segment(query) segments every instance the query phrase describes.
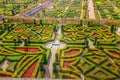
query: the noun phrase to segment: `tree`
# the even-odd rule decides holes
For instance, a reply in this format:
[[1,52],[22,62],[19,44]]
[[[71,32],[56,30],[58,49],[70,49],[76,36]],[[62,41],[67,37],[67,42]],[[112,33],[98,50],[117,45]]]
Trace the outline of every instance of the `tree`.
[[55,54],[55,57],[57,63],[58,61],[58,54]]
[[56,30],[56,25],[54,25],[54,32],[58,30]]
[[94,41],[94,45],[98,44],[97,43],[97,39],[99,38],[95,37]]
[[0,28],[0,36],[2,33],[2,28]]
[[28,36],[28,45],[30,45],[30,36]]
[[88,26],[92,25],[91,24],[90,20],[89,22],[88,20]]
[[3,23],[5,23],[5,19],[3,17],[2,19]]
[[40,18],[40,25],[43,26],[43,22]]
[[33,22],[36,26],[36,20],[34,18]]
[[113,33],[115,33],[115,29],[114,25],[111,25],[111,30],[110,28],[111,33],[115,34]]
[[64,32],[64,25],[62,25],[61,28],[62,32]]
[[8,32],[10,32],[12,30],[10,26],[8,28]]
[[46,54],[45,53],[43,54],[44,64],[47,64]]
[[83,22],[84,21],[80,20],[80,26],[83,26]]
[[53,73],[57,75],[58,74],[57,65],[55,62],[53,65]]
[[44,69],[43,64],[44,66],[43,62],[41,62],[40,67],[40,71],[44,71]]
[[22,42],[21,41],[21,39],[19,35],[18,37],[18,43]]
[[28,46],[28,42],[26,38],[24,41],[24,46]]
[[85,37],[85,42],[86,48],[89,48],[88,43],[87,37]]
[[17,46],[17,42],[15,38],[14,40],[15,46]]
[[42,11],[42,15],[45,15],[46,10],[43,8]]
[[14,14],[15,16],[15,13],[13,9],[11,11],[13,16]]

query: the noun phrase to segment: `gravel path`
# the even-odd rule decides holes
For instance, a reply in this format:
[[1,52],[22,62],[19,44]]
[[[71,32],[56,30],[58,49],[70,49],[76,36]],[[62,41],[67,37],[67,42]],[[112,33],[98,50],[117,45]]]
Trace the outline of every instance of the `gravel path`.
[[[48,66],[48,67],[50,74],[50,78],[52,78],[53,68],[53,64],[55,61],[55,55],[57,51],[57,49],[59,49],[65,47],[66,44],[62,42],[59,41],[61,32],[61,27],[60,26],[62,25],[59,25],[58,31],[56,33],[56,37],[54,41],[53,42],[49,42],[44,45],[48,48],[51,48],[51,55],[50,60]],[[54,47],[54,45],[59,45],[56,47]]]
[[89,47],[89,48],[94,49],[95,47],[92,41],[88,39],[89,45],[88,43]]
[[1,66],[4,72],[5,70],[6,72],[6,68],[9,66],[10,62],[7,60],[3,60],[5,61],[1,64]]
[[91,19],[95,19],[95,14],[94,10],[93,1],[92,0],[88,0],[88,18]]

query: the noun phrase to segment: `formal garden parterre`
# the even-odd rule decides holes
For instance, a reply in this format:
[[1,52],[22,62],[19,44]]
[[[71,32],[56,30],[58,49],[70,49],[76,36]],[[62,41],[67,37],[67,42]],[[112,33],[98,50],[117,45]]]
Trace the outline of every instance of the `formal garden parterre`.
[[27,8],[33,5],[34,4],[42,2],[42,0],[1,0],[0,3],[0,15],[11,15],[9,16],[15,15],[22,11],[22,10]]
[[[82,79],[82,75],[84,75],[85,79],[86,80],[91,80],[95,79],[104,80],[111,80],[118,79],[119,77],[119,68],[120,68],[118,63],[120,54],[120,49],[117,45],[120,41],[120,39],[118,35],[116,35],[113,29],[113,25],[109,26],[94,25],[90,25],[88,21],[88,25],[89,24],[87,27],[80,24],[74,25],[76,24],[71,24],[62,26],[62,31],[60,40],[65,42],[68,44],[65,48],[57,50],[56,59],[54,65],[54,73],[53,78],[57,78],[74,79]],[[95,47],[96,48],[91,49],[89,43],[88,39],[90,39],[93,43]]]
[[102,19],[116,20],[119,20],[120,19],[120,15],[119,12],[120,12],[119,9],[119,5],[118,7],[119,1],[105,0],[107,1],[99,0],[94,0],[94,2],[96,17],[98,18],[102,17]]
[[[65,42],[67,44],[64,48],[60,49],[58,49],[55,55],[55,61],[53,65],[53,69],[52,78],[71,79],[80,79],[84,76],[86,80],[98,79],[102,79],[106,80],[111,79],[118,79],[119,77],[119,72],[120,66],[119,68],[120,56],[120,50],[119,46],[116,45],[119,44],[120,40],[119,36],[115,33],[116,28],[113,24],[104,26],[99,24],[95,24],[89,21],[84,25],[82,20],[81,19],[80,24],[74,24],[60,25],[61,29],[60,40],[61,42]],[[57,24],[43,24],[40,20],[40,24],[38,24],[34,21],[31,23],[22,23],[16,24],[9,22],[9,20],[2,23],[1,33],[0,40],[1,40],[0,47],[0,66],[0,77],[5,78],[11,78],[9,77],[16,78],[45,78],[46,73],[45,73],[47,70],[45,66],[49,64],[49,62],[51,55],[51,49],[45,47],[45,43],[50,41],[54,41],[55,40],[55,36],[58,29]],[[90,40],[94,46],[95,47],[91,49]],[[7,62],[6,66],[5,62]]]
[[40,18],[73,18],[80,19],[82,16],[82,18],[86,18],[85,13],[84,15],[86,8],[85,2],[88,2],[85,0],[64,0],[58,1],[60,0],[54,0],[53,4],[54,2],[54,4],[47,9],[48,8],[45,8],[41,11],[35,15],[35,17]]
[[[120,1],[118,0],[78,0],[54,0],[52,3],[52,0],[0,0],[0,15],[4,16],[0,22],[0,78],[7,78],[5,79],[14,78],[26,78],[31,79],[29,78],[48,79],[48,78],[55,79],[64,79],[93,80],[115,80],[120,79],[120,33],[119,29],[120,25],[119,18],[120,20],[120,5],[119,7]],[[89,13],[92,11],[94,11],[95,15]],[[93,5],[89,6],[88,5],[92,4],[91,1],[93,1]],[[41,10],[37,11],[40,6]],[[30,13],[32,16],[25,14]],[[32,14],[35,10],[36,14]],[[46,2],[43,5],[42,2]],[[91,9],[94,7],[94,10]],[[24,13],[21,15],[19,14]]]

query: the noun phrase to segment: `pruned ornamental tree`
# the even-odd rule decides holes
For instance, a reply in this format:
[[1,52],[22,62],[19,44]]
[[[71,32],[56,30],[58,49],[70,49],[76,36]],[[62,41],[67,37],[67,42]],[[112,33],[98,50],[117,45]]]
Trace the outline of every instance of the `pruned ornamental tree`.
[[57,65],[55,62],[53,65],[53,73],[57,75],[58,74]]
[[40,25],[43,26],[43,22],[40,18]]
[[88,44],[88,40],[86,36],[85,39],[85,44],[86,48],[89,48]]
[[115,29],[114,25],[111,25],[110,31],[112,32],[110,33],[115,33]]
[[84,21],[80,20],[80,26],[83,26],[83,22]]
[[43,54],[44,64],[47,64],[46,54]]
[[99,38],[95,37],[94,41],[94,45],[98,44],[97,43],[97,39]]
[[15,46],[17,46],[17,42],[15,38],[14,41]]

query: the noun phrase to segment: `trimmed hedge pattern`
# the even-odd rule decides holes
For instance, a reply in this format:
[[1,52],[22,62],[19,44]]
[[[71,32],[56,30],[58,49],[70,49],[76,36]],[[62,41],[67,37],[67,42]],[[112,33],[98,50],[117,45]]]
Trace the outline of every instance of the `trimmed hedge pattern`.
[[[84,75],[85,79],[86,80],[95,80],[93,79],[100,80],[112,80],[117,79],[119,78],[120,60],[120,49],[117,45],[120,41],[120,37],[114,33],[111,33],[110,26],[91,25],[89,25],[86,27],[78,25],[72,24],[67,24],[69,25],[62,26],[62,31],[60,40],[65,42],[68,44],[65,48],[61,49],[58,50],[56,56],[56,60],[54,64],[58,65],[54,66],[55,72],[54,70],[53,78],[62,78],[71,79],[71,78],[76,79],[80,79],[83,77],[80,75]],[[87,42],[86,43],[87,39],[91,40],[92,41],[95,48],[90,48],[86,46]],[[80,51],[75,51],[75,50],[79,50]],[[59,68],[57,67],[58,66],[59,66]]]

